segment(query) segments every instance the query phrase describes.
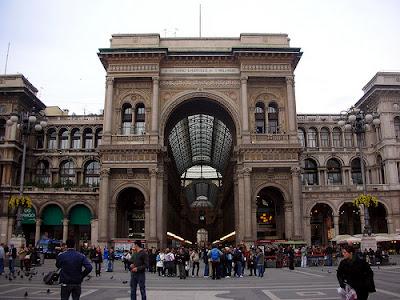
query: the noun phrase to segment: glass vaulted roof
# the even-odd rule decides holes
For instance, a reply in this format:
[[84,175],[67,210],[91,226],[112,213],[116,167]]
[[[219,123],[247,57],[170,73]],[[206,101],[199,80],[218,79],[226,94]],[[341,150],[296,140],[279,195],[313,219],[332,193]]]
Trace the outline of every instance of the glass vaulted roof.
[[203,165],[210,166],[217,170],[222,175],[228,162],[232,145],[232,134],[224,123],[218,119],[212,116],[204,114],[195,114],[182,119],[172,129],[168,137],[178,172],[181,175],[191,167],[197,165]]
[[233,142],[231,133],[227,126],[220,120],[210,115],[204,114],[196,114],[184,118],[177,123],[172,129],[168,137],[175,163],[181,178],[182,187],[185,191],[186,197],[191,208],[211,208],[216,206],[219,190],[222,184],[222,176],[229,160]]

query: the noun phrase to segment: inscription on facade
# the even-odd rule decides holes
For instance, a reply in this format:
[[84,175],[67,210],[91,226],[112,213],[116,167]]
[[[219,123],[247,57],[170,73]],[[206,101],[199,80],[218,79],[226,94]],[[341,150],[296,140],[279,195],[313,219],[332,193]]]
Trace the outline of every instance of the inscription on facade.
[[189,68],[161,68],[160,73],[163,74],[222,74],[220,73],[227,74],[239,74],[240,72],[239,68],[194,68],[196,67],[191,68],[187,67]]

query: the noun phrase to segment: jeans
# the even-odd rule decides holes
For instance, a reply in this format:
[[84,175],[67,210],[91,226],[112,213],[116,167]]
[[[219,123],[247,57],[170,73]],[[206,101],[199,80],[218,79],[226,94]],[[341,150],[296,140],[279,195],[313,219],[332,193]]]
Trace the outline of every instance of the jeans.
[[131,284],[130,282],[131,288],[131,300],[136,300],[136,295],[137,285],[139,285],[142,300],[146,300],[145,278],[145,273],[143,272],[136,273],[132,272],[131,273]]
[[72,296],[72,300],[78,300],[80,299],[81,291],[81,285],[79,284],[61,284],[61,300],[68,300],[71,294]]
[[219,261],[212,261],[212,279],[220,279],[220,276],[218,268],[219,268]]
[[113,268],[114,262],[113,260],[108,260],[107,271],[108,272],[113,272]]
[[258,272],[258,276],[261,277],[263,277],[264,273],[264,265],[257,265]]
[[194,276],[194,272],[196,265],[197,267],[196,277],[197,275],[198,277],[199,269],[199,262],[193,262],[192,269],[192,276]]
[[10,273],[14,274],[15,272],[15,261],[16,260],[12,259],[7,260],[9,261],[9,267]]
[[209,262],[205,263],[204,276],[209,276],[209,263],[207,263]]
[[4,273],[4,259],[2,258],[0,258],[0,274]]
[[305,254],[303,257],[302,255],[301,266],[302,268],[307,267],[307,257]]
[[242,270],[243,271],[242,263],[241,261],[237,261],[236,264],[236,274],[238,277],[242,275],[243,274]]

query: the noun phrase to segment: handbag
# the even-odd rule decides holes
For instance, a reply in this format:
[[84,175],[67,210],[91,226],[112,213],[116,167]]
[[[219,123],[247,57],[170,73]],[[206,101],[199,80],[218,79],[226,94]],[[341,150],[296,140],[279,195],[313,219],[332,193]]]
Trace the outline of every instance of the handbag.
[[341,298],[339,299],[344,300],[356,300],[357,298],[357,294],[356,292],[350,285],[346,284],[344,289],[342,288],[338,288],[338,294],[339,294]]

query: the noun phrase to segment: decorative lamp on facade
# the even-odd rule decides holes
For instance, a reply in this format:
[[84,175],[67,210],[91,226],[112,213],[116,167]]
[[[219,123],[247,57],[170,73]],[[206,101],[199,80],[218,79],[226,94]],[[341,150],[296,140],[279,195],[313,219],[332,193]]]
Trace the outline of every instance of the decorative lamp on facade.
[[37,112],[33,109],[31,113],[22,112],[12,114],[10,118],[6,122],[8,126],[12,126],[16,124],[21,133],[23,149],[20,175],[19,192],[19,196],[11,197],[9,203],[9,207],[17,209],[16,215],[15,236],[22,236],[22,228],[21,224],[22,216],[22,208],[31,206],[31,202],[30,198],[24,196],[24,185],[25,169],[26,155],[27,141],[29,136],[35,132],[40,132],[47,126],[47,122],[43,119],[45,114],[42,112]]
[[[361,108],[351,107],[349,110],[341,112],[341,120],[338,121],[338,125],[345,129],[346,131],[350,131],[356,135],[357,139],[357,146],[360,160],[361,174],[363,186],[363,194],[366,195],[367,191],[364,160],[363,153],[363,147],[365,143],[365,133],[370,129],[370,125],[372,124],[379,127],[380,123],[379,114],[375,112],[366,112],[360,109]],[[370,218],[368,208],[365,204],[364,207],[364,216],[365,226],[363,231],[364,235],[370,236],[372,232],[370,225]]]

